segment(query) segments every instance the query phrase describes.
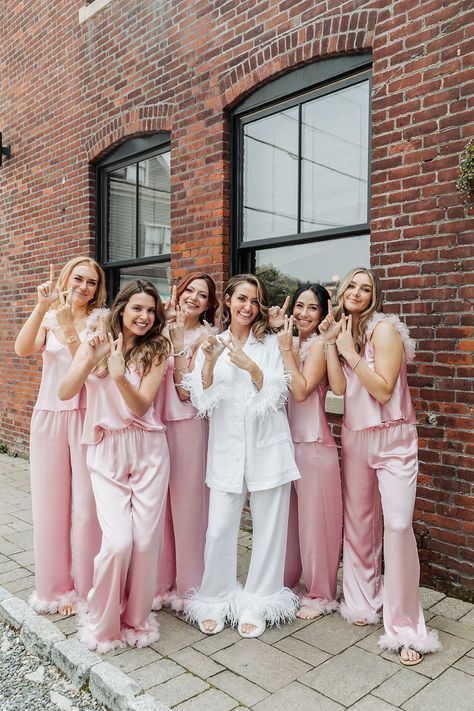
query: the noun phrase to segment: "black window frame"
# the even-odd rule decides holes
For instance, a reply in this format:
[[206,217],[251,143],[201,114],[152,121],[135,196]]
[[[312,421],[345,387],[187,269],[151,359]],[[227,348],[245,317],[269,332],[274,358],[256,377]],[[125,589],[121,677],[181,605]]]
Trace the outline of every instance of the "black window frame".
[[[255,272],[255,251],[261,250],[361,235],[370,234],[370,190],[371,174],[370,170],[372,70],[372,54],[365,53],[321,60],[296,69],[277,78],[255,91],[233,110],[231,116],[232,143],[231,148],[232,181],[231,200],[232,229],[231,250],[231,274]],[[298,141],[299,157],[298,180],[298,227],[300,227],[301,184],[301,113],[303,104],[315,98],[334,93],[339,90],[369,80],[368,132],[369,144],[367,174],[367,218],[364,223],[262,239],[243,241],[243,156],[244,126],[252,121],[270,116],[286,109],[299,106],[299,132]]]
[[137,174],[136,187],[137,210],[135,218],[136,222],[135,237],[138,241],[139,195],[138,165],[141,161],[171,151],[171,136],[169,132],[161,131],[149,135],[130,138],[122,143],[105,156],[97,161],[95,165],[96,193],[96,251],[97,259],[104,270],[106,277],[106,285],[109,302],[113,299],[120,287],[120,270],[129,267],[148,266],[154,264],[171,262],[171,252],[154,256],[138,257],[125,260],[107,261],[107,177],[109,173],[121,168],[136,165]]

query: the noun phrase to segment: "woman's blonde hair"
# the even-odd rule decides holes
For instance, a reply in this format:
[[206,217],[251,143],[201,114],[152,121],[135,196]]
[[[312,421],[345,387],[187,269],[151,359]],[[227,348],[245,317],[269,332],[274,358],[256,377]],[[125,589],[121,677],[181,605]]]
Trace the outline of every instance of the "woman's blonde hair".
[[[133,295],[140,293],[145,293],[152,296],[155,302],[155,320],[152,328],[143,335],[136,338],[134,345],[123,354],[126,367],[131,363],[140,370],[142,376],[146,375],[154,364],[160,364],[170,354],[170,343],[166,337],[161,334],[166,323],[164,307],[158,292],[151,282],[138,280],[133,280],[124,285],[115,298],[107,317],[105,326],[106,332],[110,332],[115,341],[123,330],[123,313],[126,306]],[[107,355],[96,368],[96,374],[103,378],[108,373],[107,362]]]
[[343,295],[357,274],[367,274],[372,284],[372,296],[370,304],[364,312],[360,314],[358,322],[355,328],[354,339],[355,348],[358,353],[362,352],[366,343],[366,330],[368,323],[375,312],[379,312],[383,310],[382,303],[382,293],[380,277],[371,269],[363,267],[357,267],[349,272],[343,279],[338,288],[336,295],[336,305],[334,308],[334,316],[336,320],[340,319],[342,315],[347,315],[343,305]]
[[[57,287],[59,291],[63,292],[67,290],[67,285],[74,268],[81,264],[86,264],[95,270],[97,275],[97,286],[94,296],[89,302],[87,306],[87,312],[90,313],[96,308],[100,308],[104,306],[106,298],[105,277],[103,270],[95,260],[86,256],[79,256],[68,261],[62,269],[57,281]],[[55,304],[55,308],[59,308],[59,301]]]
[[230,278],[224,290],[222,307],[221,322],[222,331],[229,327],[231,320],[230,310],[226,302],[226,297],[230,298],[240,283],[246,282],[251,284],[256,287],[259,312],[251,327],[253,334],[257,340],[263,341],[266,334],[272,332],[268,322],[269,300],[266,288],[262,281],[256,276],[252,274],[240,274]]

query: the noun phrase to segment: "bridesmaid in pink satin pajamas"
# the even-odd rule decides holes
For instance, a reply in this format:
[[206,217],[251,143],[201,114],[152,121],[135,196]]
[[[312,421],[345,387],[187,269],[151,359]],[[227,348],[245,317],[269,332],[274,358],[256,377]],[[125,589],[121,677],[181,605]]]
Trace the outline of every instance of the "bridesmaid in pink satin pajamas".
[[160,557],[157,592],[152,607],[159,610],[164,603],[176,611],[183,611],[186,594],[201,584],[204,568],[204,551],[208,512],[208,490],[205,483],[208,431],[208,420],[197,417],[196,410],[189,400],[189,393],[179,387],[182,376],[190,372],[194,364],[194,357],[201,343],[208,336],[204,321],[213,325],[218,304],[214,281],[207,274],[195,272],[187,276],[178,286],[176,296],[178,304],[177,322],[169,324],[169,333],[175,354],[168,360],[164,391],[163,416],[170,453],[170,479],[165,524],[164,548]]
[[[324,342],[317,332],[318,325],[327,314],[329,294],[320,284],[305,284],[298,289],[293,297],[291,307],[292,317],[285,322],[279,341],[286,372],[291,374],[290,395],[288,402],[288,415],[297,464],[301,478],[293,483],[290,510],[285,571],[285,586],[296,588],[302,574],[305,585],[299,596],[301,606],[296,616],[305,619],[314,619],[337,609],[337,577],[342,541],[342,505],[341,482],[337,449],[326,418],[325,399],[328,391]],[[293,339],[293,323],[298,331],[299,339]]]
[[50,279],[38,287],[38,302],[16,339],[15,350],[18,355],[26,356],[41,352],[43,359],[42,379],[31,421],[30,462],[34,541],[36,588],[30,599],[30,603],[38,613],[73,613],[77,597],[85,599],[92,584],[93,560],[100,547],[100,530],[86,462],[86,449],[81,443],[85,406],[85,392],[83,388],[69,403],[61,402],[57,396],[58,384],[67,371],[80,344],[86,337],[87,330],[96,320],[105,299],[105,283],[103,271],[95,261],[87,257],[75,257],[64,266],[57,282],[54,278],[54,268],[50,267]]
[[81,345],[59,389],[60,399],[72,398],[85,383],[87,388],[88,404],[84,426],[83,442],[87,445],[87,457],[102,535],[102,544],[94,563],[93,586],[87,598],[88,611],[79,610],[80,639],[91,649],[104,653],[127,643],[141,647],[159,639],[158,626],[151,611],[157,572],[157,553],[162,541],[165,505],[169,473],[169,456],[164,427],[154,411],[153,403],[164,374],[170,342],[161,334],[165,323],[165,312],[157,291],[150,282],[132,281],[124,286],[115,299],[106,323],[101,319],[98,332]]
[[[382,303],[380,281],[372,270],[359,268],[352,271],[342,282],[337,295],[337,306],[322,322],[319,329],[327,343],[327,362],[329,381],[333,392],[345,395],[345,410],[342,434],[344,525],[343,563],[344,569],[342,615],[350,622],[360,625],[377,622],[382,608],[385,633],[378,642],[382,649],[398,650],[401,663],[410,666],[422,661],[424,653],[436,651],[440,647],[436,631],[427,632],[419,595],[419,561],[412,523],[418,469],[416,419],[408,388],[406,362],[414,358],[414,345],[404,324],[395,316],[380,313]],[[381,579],[382,517],[384,525],[384,585]]]

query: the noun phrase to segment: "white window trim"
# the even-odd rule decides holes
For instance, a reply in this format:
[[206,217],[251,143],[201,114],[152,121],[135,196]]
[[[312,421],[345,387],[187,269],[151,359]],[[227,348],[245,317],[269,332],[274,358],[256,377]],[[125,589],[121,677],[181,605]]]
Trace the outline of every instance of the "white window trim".
[[91,3],[83,6],[79,9],[79,24],[83,23],[102,10],[107,6],[115,0],[95,0]]

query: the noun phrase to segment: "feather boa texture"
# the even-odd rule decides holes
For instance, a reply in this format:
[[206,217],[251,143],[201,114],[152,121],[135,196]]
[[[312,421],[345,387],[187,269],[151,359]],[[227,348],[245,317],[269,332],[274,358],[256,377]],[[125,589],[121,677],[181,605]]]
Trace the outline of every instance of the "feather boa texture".
[[238,600],[238,618],[243,610],[249,610],[257,617],[266,621],[267,626],[280,626],[281,623],[289,622],[293,620],[299,607],[299,600],[297,595],[293,591],[288,588],[284,588],[272,595],[262,595],[254,594],[242,591]]
[[203,389],[201,377],[201,372],[194,368],[192,372],[184,375],[182,381],[182,385],[190,394],[191,401],[197,411],[197,416],[203,418],[209,416],[214,408],[218,405],[221,400],[230,398],[230,389],[223,383],[212,384],[207,389]]
[[384,321],[392,324],[400,335],[402,339],[405,351],[407,361],[411,363],[415,358],[416,341],[410,337],[409,330],[405,323],[400,321],[399,317],[394,314],[386,314],[375,312],[371,318],[367,326],[366,334],[368,339],[370,339],[374,330],[376,325],[382,321]]
[[174,611],[179,613],[183,612],[187,599],[178,596],[175,590],[171,590],[161,595],[157,595],[153,600],[152,607],[153,610],[160,610],[164,607],[168,607]]
[[397,651],[402,647],[410,647],[416,651],[422,653],[426,653],[435,652],[441,649],[441,644],[438,637],[438,632],[435,630],[431,630],[424,636],[420,636],[413,633],[408,635],[407,633],[397,636],[385,634],[380,637],[378,644],[382,649],[388,650]]
[[99,317],[107,315],[109,312],[108,308],[102,307],[104,308],[98,308],[94,309],[88,316],[86,320],[87,337],[90,337],[94,332],[94,328],[96,324]]
[[122,632],[123,638],[128,645],[139,648],[147,646],[158,640],[160,636],[159,631],[159,625],[153,613],[149,615],[149,616],[146,622],[146,629],[139,631],[132,628],[123,627]]
[[29,605],[38,613],[43,614],[55,614],[61,609],[72,604],[77,604],[78,598],[78,593],[73,589],[71,592],[56,600],[48,601],[38,598],[36,591],[32,592],[28,600]]
[[[313,333],[310,337],[303,341],[300,348],[298,352],[298,356],[300,363],[304,363],[313,344],[322,338],[318,333]],[[299,339],[294,337],[294,349],[297,350],[298,346]]]
[[358,620],[366,620],[370,624],[376,624],[380,622],[380,615],[374,611],[370,611],[366,609],[354,610],[349,610],[349,609],[343,600],[339,605],[339,611],[341,615],[347,622],[352,623]]
[[229,623],[233,626],[237,625],[239,605],[242,592],[240,587],[236,587],[233,593],[229,593],[225,598],[217,598],[201,597],[199,591],[194,591],[185,606],[184,613],[187,621],[192,622],[197,622],[209,619],[217,621],[222,620]]
[[263,373],[263,385],[260,391],[256,392],[253,398],[248,401],[249,414],[254,417],[263,418],[276,412],[285,405],[288,395],[288,388],[291,381],[291,375],[287,374],[280,370],[273,370],[267,368],[261,369]]
[[[87,337],[91,336],[94,330],[92,330],[96,323],[99,316],[108,314],[109,309],[104,307],[102,308],[96,308],[86,317],[86,327]],[[51,330],[59,330],[60,328],[57,320],[56,309],[50,309],[45,315],[42,322],[42,327]]]
[[300,607],[304,606],[309,608],[319,615],[328,614],[333,612],[337,610],[339,606],[339,602],[336,600],[329,601],[329,600],[318,598],[311,598],[303,594],[300,598]]
[[125,648],[126,645],[122,636],[118,639],[114,640],[109,640],[101,642],[95,636],[88,626],[88,609],[86,604],[82,602],[77,605],[76,613],[77,611],[78,638],[89,650],[93,650],[100,654],[105,654],[116,649]]

